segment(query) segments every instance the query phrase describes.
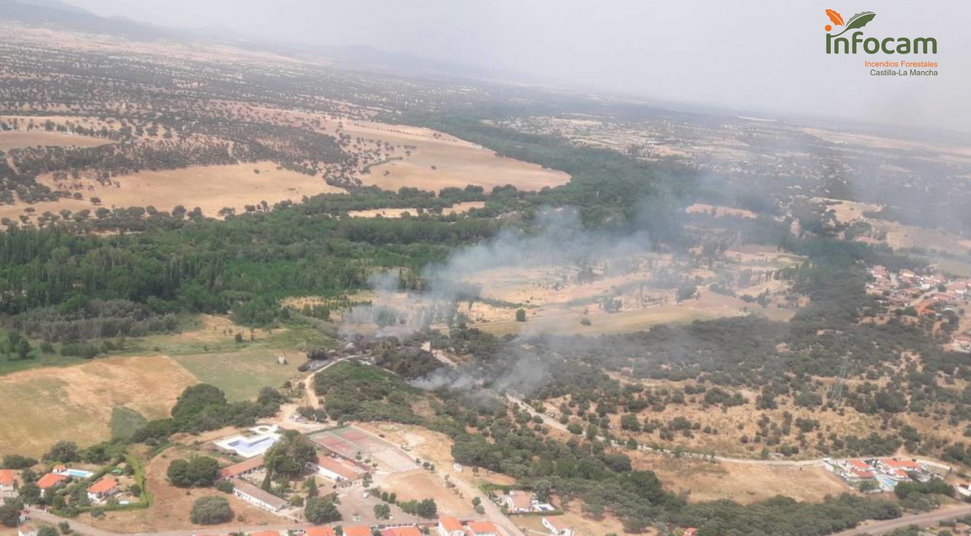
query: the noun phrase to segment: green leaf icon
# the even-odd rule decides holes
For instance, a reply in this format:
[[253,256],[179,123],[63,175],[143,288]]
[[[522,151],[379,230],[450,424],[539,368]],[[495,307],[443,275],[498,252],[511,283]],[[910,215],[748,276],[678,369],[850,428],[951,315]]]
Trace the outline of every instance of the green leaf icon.
[[841,35],[847,31],[862,28],[875,18],[876,13],[868,11],[861,12],[854,15],[847,21],[844,30],[835,36]]
[[867,11],[868,12],[864,12],[858,13],[852,16],[846,25],[846,29],[855,29],[862,28],[872,20],[874,19],[876,13]]

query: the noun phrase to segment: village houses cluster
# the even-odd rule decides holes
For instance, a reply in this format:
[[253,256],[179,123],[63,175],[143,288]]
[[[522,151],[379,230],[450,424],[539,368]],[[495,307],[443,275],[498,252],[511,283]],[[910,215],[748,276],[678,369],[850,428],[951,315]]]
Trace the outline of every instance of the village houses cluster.
[[[870,279],[867,284],[867,291],[885,298],[891,310],[907,311],[918,317],[924,317],[952,312],[960,318],[964,318],[965,308],[971,301],[971,279],[948,277],[942,274],[932,272],[920,274],[908,269],[892,271],[881,265],[875,265],[869,269]],[[971,334],[964,332],[954,333],[950,343],[950,348],[957,352],[971,353]]]
[[949,472],[951,468],[923,461],[911,459],[886,458],[838,459],[824,458],[825,467],[850,485],[863,491],[875,493],[884,492],[893,492],[898,483],[910,481],[927,482],[939,473]]

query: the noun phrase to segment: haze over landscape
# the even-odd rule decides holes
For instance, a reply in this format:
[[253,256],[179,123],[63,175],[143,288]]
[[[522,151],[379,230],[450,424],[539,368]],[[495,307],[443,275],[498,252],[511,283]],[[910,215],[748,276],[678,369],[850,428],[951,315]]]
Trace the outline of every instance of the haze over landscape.
[[[968,130],[971,114],[961,103],[971,82],[971,73],[960,67],[971,52],[971,39],[963,28],[967,7],[960,2],[939,2],[918,10],[907,0],[880,2],[878,6],[856,2],[843,5],[806,2],[780,9],[777,2],[762,0],[722,3],[699,0],[671,3],[619,0],[604,5],[581,0],[466,2],[419,0],[403,9],[392,1],[337,1],[289,0],[271,3],[249,0],[141,0],[130,2],[110,0],[79,0],[73,3],[102,15],[121,16],[164,26],[227,29],[244,39],[332,46],[362,46],[393,54],[434,60],[503,80],[553,84],[698,105],[728,105],[744,110],[811,117],[820,116],[895,124]],[[946,67],[947,83],[927,79],[882,80],[863,75],[862,61],[824,55],[824,10],[833,7],[846,14],[878,10],[874,30],[885,36],[935,36],[941,44],[938,60]]]
[[950,536],[971,534],[971,156],[967,21],[971,8],[962,4],[792,5],[764,2],[457,2],[0,0],[0,536],[542,536]]

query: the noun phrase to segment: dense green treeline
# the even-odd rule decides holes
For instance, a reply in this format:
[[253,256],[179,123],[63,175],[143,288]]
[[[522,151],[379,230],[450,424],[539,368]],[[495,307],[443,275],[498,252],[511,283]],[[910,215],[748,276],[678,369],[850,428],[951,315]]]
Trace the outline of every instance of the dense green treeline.
[[556,188],[545,188],[536,194],[522,196],[531,205],[578,206],[584,224],[614,228],[636,229],[651,232],[655,240],[667,241],[679,234],[682,209],[697,184],[697,170],[679,164],[645,162],[612,150],[579,146],[560,136],[530,134],[489,124],[471,115],[410,114],[405,121],[442,131],[495,150],[499,155],[534,163],[571,174],[571,182]]

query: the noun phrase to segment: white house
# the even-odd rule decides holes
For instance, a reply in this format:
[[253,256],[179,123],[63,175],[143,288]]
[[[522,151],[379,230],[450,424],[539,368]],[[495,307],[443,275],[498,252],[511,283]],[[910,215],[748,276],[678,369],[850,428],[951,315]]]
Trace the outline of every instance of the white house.
[[240,479],[236,479],[232,481],[234,488],[234,495],[251,504],[267,511],[274,513],[278,512],[288,505],[287,501],[250,483]]
[[119,491],[119,481],[113,477],[106,477],[108,476],[102,478],[92,485],[87,488],[88,499],[92,502],[96,503],[104,501]]
[[348,480],[354,480],[364,475],[366,471],[357,466],[343,460],[333,458],[324,454],[318,454],[316,462],[311,462],[307,464],[308,468],[317,472],[323,476],[337,482]]
[[38,532],[36,528],[32,525],[21,525],[18,529],[17,536],[38,536]]
[[508,494],[502,495],[500,498],[505,505],[509,513],[525,513],[533,511],[534,507],[534,494],[521,490],[511,490]]
[[554,517],[543,517],[541,521],[544,527],[554,536],[573,536],[574,533],[573,529],[564,524],[562,521]]
[[16,476],[12,470],[6,469],[2,469],[0,472],[0,496],[5,495],[10,495],[15,493],[17,489],[17,481]]
[[466,536],[462,523],[457,518],[451,517],[441,517],[436,528],[439,536]]

